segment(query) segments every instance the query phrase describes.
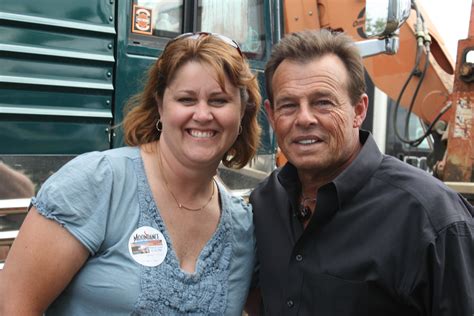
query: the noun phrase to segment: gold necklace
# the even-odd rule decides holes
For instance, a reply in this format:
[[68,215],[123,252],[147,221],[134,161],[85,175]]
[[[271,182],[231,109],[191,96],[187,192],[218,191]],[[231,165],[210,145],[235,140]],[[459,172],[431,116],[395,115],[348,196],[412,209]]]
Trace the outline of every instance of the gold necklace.
[[[213,198],[215,193],[215,186],[213,182],[212,186],[212,193],[208,200],[207,200],[205,204],[198,208],[191,208],[186,206],[179,202],[174,194],[171,190],[166,179],[165,175],[163,171],[162,159],[161,150],[159,150],[159,166],[161,174],[162,174],[165,185],[168,191],[173,198],[177,205],[180,209],[184,209],[190,211],[200,211],[207,207]],[[213,181],[215,182],[214,178]]]

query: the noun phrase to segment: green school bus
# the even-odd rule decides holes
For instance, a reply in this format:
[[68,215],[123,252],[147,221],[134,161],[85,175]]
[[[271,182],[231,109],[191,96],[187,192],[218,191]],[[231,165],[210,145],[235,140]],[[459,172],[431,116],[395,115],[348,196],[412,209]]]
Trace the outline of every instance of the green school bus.
[[[147,69],[159,57],[167,42],[181,33],[203,31],[225,34],[239,43],[258,79],[265,95],[263,70],[272,45],[279,37],[279,9],[274,7],[278,1],[255,0],[237,1],[203,0],[97,0],[66,1],[60,0],[2,0],[0,7],[0,163],[29,177],[37,190],[46,178],[75,156],[84,152],[109,149],[124,145],[120,123],[123,118],[123,108],[129,98],[141,90]],[[249,166],[238,172],[221,167],[219,172],[222,179],[232,190],[244,190],[252,187],[274,166],[275,141],[262,109],[259,119],[263,129],[259,154]],[[12,197],[7,194],[3,199]]]
[[[123,133],[120,124],[123,119],[123,110],[128,99],[142,89],[148,68],[160,55],[169,40],[182,33],[203,31],[221,33],[236,40],[247,57],[265,96],[263,68],[270,55],[271,46],[280,38],[279,1],[261,0],[228,1],[214,0],[79,0],[75,1],[53,0],[1,0],[0,5],[0,269],[11,245],[26,214],[29,201],[45,180],[67,162],[79,154],[124,146]],[[238,171],[220,167],[218,172],[220,180],[236,194],[245,195],[274,168],[276,144],[263,109],[258,118],[262,128],[261,145],[256,158],[246,167]]]
[[[46,178],[74,156],[86,152],[124,146],[120,123],[123,118],[123,109],[128,99],[142,88],[147,69],[158,58],[168,41],[181,33],[203,31],[222,33],[236,40],[247,57],[264,91],[263,67],[269,56],[271,46],[279,37],[276,12],[270,1],[256,0],[242,1],[134,0],[89,0],[73,1],[51,0],[44,1],[20,0],[2,0],[0,7],[0,162],[30,177],[37,189]],[[239,190],[251,187],[272,168],[276,143],[262,109],[260,120],[263,130],[259,155],[249,167],[237,173],[225,168],[220,169],[222,179],[232,189]]]

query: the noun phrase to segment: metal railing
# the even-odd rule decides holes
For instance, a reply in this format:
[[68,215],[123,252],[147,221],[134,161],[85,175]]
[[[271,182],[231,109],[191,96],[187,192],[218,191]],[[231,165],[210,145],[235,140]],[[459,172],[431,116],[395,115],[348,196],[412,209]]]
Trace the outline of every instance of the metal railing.
[[13,243],[18,234],[20,226],[22,222],[28,211],[28,207],[30,202],[30,198],[25,198],[21,199],[16,199],[0,200],[0,270],[3,269],[3,263],[5,259],[6,254]]

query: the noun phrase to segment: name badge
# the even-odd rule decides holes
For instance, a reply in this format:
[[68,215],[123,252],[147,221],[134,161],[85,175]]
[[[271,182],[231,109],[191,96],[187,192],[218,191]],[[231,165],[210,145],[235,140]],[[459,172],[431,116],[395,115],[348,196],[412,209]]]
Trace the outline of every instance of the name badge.
[[135,230],[130,237],[128,245],[130,256],[138,263],[145,266],[152,267],[160,265],[165,259],[168,249],[166,241],[162,233],[158,230],[149,226],[142,226]]

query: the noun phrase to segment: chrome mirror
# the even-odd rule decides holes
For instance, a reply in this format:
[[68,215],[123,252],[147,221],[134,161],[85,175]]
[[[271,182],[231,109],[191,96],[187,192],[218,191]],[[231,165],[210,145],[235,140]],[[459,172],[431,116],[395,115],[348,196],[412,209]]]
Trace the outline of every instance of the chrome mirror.
[[366,0],[366,8],[365,33],[368,37],[386,37],[396,32],[409,16],[411,9],[411,0]]

